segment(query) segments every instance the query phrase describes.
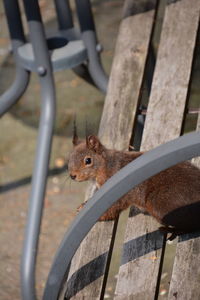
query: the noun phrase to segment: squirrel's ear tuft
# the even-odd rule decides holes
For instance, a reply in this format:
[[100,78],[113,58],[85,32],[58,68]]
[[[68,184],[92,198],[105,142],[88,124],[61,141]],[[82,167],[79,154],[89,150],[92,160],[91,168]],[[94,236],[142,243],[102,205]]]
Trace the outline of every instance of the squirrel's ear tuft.
[[77,136],[73,136],[73,138],[72,142],[74,146],[78,145],[79,143],[78,137]]
[[103,147],[99,140],[96,136],[92,135],[88,136],[86,138],[86,143],[88,148],[96,152],[100,152],[99,153],[102,151]]
[[79,140],[77,134],[75,133],[74,132],[72,142],[74,146],[75,146],[79,144]]
[[73,137],[72,142],[74,146],[78,145],[79,143],[79,141],[77,133],[76,123],[76,119],[74,116],[73,130]]

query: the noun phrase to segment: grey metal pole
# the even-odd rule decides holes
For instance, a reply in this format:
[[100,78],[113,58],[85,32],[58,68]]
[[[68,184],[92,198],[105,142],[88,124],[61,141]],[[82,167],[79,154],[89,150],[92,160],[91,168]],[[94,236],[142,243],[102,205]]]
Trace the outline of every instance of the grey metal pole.
[[88,59],[88,70],[95,85],[104,93],[106,93],[108,84],[108,77],[105,72],[102,66],[98,47],[101,47],[98,43],[95,27],[95,24],[93,18],[90,2],[89,0],[76,0],[76,6],[81,30],[82,38],[83,41],[87,49],[89,61]]
[[101,46],[96,43],[96,39],[95,34],[93,31],[89,30],[88,31],[82,32],[82,39],[87,49],[88,53],[89,60],[88,61],[88,70],[91,76],[93,81],[98,88],[104,93],[106,94],[107,90],[108,82],[108,77],[104,70],[102,66],[100,55],[98,51],[98,46]]
[[26,230],[21,266],[21,277],[22,299],[27,300],[36,300],[35,283],[35,273],[38,244],[44,198],[45,193],[51,145],[55,115],[55,90],[51,64],[44,31],[37,1],[33,0],[24,0],[24,4],[27,18],[29,23],[31,43],[32,43],[38,74],[40,79],[42,104],[36,155],[32,184],[31,194],[29,202],[29,207]]
[[21,18],[19,6],[17,0],[4,0],[3,2],[9,30],[12,46],[12,50],[14,54],[16,66],[16,74],[14,82],[11,86],[4,94],[0,96],[0,116],[7,112],[10,107],[18,101],[26,89],[28,84],[30,75],[28,71],[23,69],[19,64],[17,55],[18,49],[21,46],[25,43],[25,38]]
[[62,242],[54,260],[47,282],[43,298],[43,300],[53,300],[57,299],[64,279],[66,279],[71,260],[81,242],[88,232],[103,213],[120,198],[133,188],[147,179],[176,164],[200,155],[200,132],[194,132],[186,135],[158,147],[144,154],[123,168],[106,182],[102,187],[87,203],[75,219],[70,228],[67,232]]
[[10,88],[6,91],[0,96],[0,117],[8,111],[11,107],[13,105],[18,101],[25,91],[28,85],[30,76],[30,73],[27,71],[18,66],[17,65],[15,79]]
[[56,11],[58,20],[59,28],[59,30],[67,30],[73,28],[73,20],[70,5],[69,0],[54,0],[55,4]]
[[35,166],[33,174],[31,194],[30,196],[26,230],[23,252],[22,256],[21,273],[22,300],[36,300],[35,289],[35,273],[37,252],[39,236],[43,207],[49,161],[50,154],[54,120],[55,119],[54,86],[53,81],[51,81],[50,76],[46,75],[41,82],[42,86],[42,107],[37,145],[37,149],[35,161]]

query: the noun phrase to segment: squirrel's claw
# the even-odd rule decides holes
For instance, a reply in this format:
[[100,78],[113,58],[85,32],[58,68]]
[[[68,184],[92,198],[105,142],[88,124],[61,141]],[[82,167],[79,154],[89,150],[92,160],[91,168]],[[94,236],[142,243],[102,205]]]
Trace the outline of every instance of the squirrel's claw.
[[77,210],[76,208],[77,213],[81,211],[81,210],[87,202],[88,201],[86,201],[82,203],[77,207]]
[[173,240],[178,236],[184,233],[185,232],[179,231],[178,231],[174,228],[167,227],[163,226],[162,226],[160,227],[159,228],[160,232],[164,234],[166,234],[171,233],[171,234],[167,239],[167,241],[171,241]]

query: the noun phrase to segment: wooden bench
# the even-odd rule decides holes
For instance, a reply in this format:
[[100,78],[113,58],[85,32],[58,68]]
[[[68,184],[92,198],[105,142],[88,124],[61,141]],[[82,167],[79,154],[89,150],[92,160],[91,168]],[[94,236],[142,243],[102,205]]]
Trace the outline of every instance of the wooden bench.
[[[137,123],[138,108],[141,103],[145,83],[148,87],[148,105],[141,146],[141,150],[145,151],[175,138],[182,134],[188,106],[188,96],[190,91],[191,75],[194,63],[194,53],[196,54],[199,20],[200,0],[170,0],[166,1],[146,0],[126,0],[124,4],[123,17],[119,31],[109,84],[99,131],[99,136],[105,146],[121,150],[128,149],[130,142],[134,140],[135,127]],[[132,208],[128,217],[122,248],[122,257],[119,269],[114,299],[120,300],[131,299],[157,299],[158,295],[166,243],[165,237],[157,230],[158,224],[151,217],[135,213]],[[103,299],[116,233],[118,226],[118,221],[113,222],[97,222],[81,244],[72,261],[68,276],[66,299]],[[194,300],[200,299],[200,238],[188,234],[180,237],[176,247],[176,251],[167,299]],[[156,37],[159,42],[155,68],[151,68],[153,43],[152,39]],[[161,26],[162,30],[159,38],[157,23],[163,11],[164,17]],[[200,165],[200,161],[195,158],[195,163]],[[197,129],[200,124],[200,118],[198,118]]]

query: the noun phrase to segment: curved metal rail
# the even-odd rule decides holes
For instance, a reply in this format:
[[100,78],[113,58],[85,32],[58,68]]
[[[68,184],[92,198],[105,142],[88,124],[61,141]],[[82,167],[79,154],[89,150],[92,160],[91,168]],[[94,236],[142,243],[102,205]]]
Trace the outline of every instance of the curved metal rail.
[[196,132],[185,135],[156,148],[146,153],[123,168],[105,183],[102,187],[85,206],[76,218],[67,232],[62,242],[54,260],[47,282],[43,298],[43,300],[53,300],[58,299],[59,293],[63,283],[63,279],[67,277],[68,272],[71,260],[81,242],[95,223],[104,212],[121,197],[137,185],[160,172],[176,164],[200,155],[200,132]]
[[0,97],[0,103],[1,101],[0,110],[0,117],[4,115],[20,98],[24,93],[28,85],[30,77],[30,73],[22,68],[18,66],[16,68],[16,72],[15,79],[9,89],[3,93]]
[[3,0],[6,15],[12,47],[12,50],[15,58],[16,64],[16,75],[14,81],[8,90],[3,93],[0,97],[0,117],[9,110],[11,106],[15,104],[18,101],[25,91],[29,83],[30,73],[19,65],[17,58],[17,52],[19,47],[25,44],[25,37],[21,18],[19,6],[18,1],[8,0]]

